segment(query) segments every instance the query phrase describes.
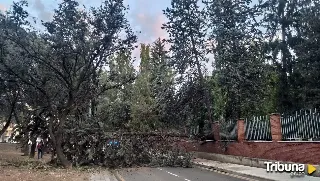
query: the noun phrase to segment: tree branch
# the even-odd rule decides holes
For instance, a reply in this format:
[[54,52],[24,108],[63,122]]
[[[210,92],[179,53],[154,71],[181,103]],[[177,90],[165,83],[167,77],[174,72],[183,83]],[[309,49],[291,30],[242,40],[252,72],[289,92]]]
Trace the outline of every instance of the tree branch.
[[12,119],[12,116],[14,112],[16,104],[18,97],[18,95],[16,94],[13,101],[12,100],[10,112],[7,120],[5,125],[4,126],[0,131],[0,136],[6,131],[10,124]]
[[135,80],[136,78],[137,77],[132,77],[119,84],[114,85],[110,86],[107,86],[105,83],[98,94],[99,95],[100,95],[106,91],[112,89],[118,88],[126,84]]

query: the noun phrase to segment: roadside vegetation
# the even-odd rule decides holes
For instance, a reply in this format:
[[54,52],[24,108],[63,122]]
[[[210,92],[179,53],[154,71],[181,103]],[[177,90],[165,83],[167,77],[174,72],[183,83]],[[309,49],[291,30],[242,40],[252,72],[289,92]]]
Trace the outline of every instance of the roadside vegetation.
[[42,180],[51,181],[60,181],[64,180],[77,181],[89,181],[90,171],[85,169],[79,170],[81,169],[75,169],[66,171],[63,167],[55,167],[45,163],[50,161],[50,155],[44,155],[43,160],[39,160],[31,158],[27,156],[21,156],[21,150],[17,144],[4,143],[0,143],[0,169],[1,181],[13,181],[13,180],[17,181],[21,180],[26,181],[44,181]]
[[[274,112],[290,112],[301,109],[312,108],[320,109],[320,46],[319,42],[320,32],[320,2],[313,1],[264,0],[254,3],[248,0],[172,0],[170,7],[162,11],[168,21],[162,26],[170,36],[166,39],[157,39],[151,44],[140,44],[135,31],[131,28],[127,18],[128,9],[122,0],[107,0],[97,7],[82,7],[76,0],[63,0],[54,11],[52,21],[44,22],[29,15],[27,1],[22,0],[14,3],[8,11],[0,13],[0,119],[4,124],[0,131],[1,136],[12,122],[16,124],[13,140],[17,141],[22,153],[32,159],[25,162],[24,158],[18,163],[22,166],[30,164],[35,168],[60,167],[69,168],[81,166],[100,166],[109,168],[143,166],[175,166],[190,167],[192,155],[179,144],[181,140],[196,140],[213,139],[211,124],[218,120],[222,126],[225,122],[235,121],[239,118],[255,115],[263,115]],[[37,137],[42,138],[50,155],[45,165],[41,162],[33,162]],[[132,53],[136,47],[140,48],[140,59],[133,58]],[[133,61],[139,61],[139,68],[133,66]],[[14,161],[8,165],[2,164],[10,167],[16,167]],[[209,56],[212,64],[208,66]]]

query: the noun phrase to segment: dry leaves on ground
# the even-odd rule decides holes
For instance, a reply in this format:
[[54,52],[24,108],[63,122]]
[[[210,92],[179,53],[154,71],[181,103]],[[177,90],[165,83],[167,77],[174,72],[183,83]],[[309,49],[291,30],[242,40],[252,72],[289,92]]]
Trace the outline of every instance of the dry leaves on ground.
[[44,156],[43,160],[31,159],[25,156],[21,156],[22,154],[16,148],[17,144],[0,143],[0,175],[1,181],[61,181],[65,180],[72,181],[83,181],[88,180],[88,172],[84,172],[80,170],[72,169],[74,170],[68,170],[56,168],[50,166],[45,163],[51,158],[48,154]]

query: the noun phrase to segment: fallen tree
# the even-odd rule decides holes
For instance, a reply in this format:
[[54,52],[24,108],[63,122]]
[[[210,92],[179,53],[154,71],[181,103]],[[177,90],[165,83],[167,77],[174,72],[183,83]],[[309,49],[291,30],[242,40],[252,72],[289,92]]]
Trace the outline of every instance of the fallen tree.
[[[23,104],[28,105],[28,109],[32,112],[30,116],[25,116],[20,125],[20,137],[24,144],[32,139],[33,144],[32,150],[34,150],[36,138],[40,136],[48,135],[48,139],[52,148],[52,163],[62,164],[65,168],[70,168],[74,165],[99,165],[111,167],[143,165],[190,166],[190,154],[181,148],[175,146],[175,142],[185,136],[174,133],[165,134],[164,132],[145,133],[138,130],[134,133],[119,133],[115,139],[110,132],[112,126],[111,122],[123,121],[125,124],[130,123],[133,100],[127,102],[122,112],[118,112],[119,116],[113,117],[108,114],[104,117],[112,117],[105,120],[95,115],[95,108],[101,94],[111,89],[123,89],[124,85],[134,80],[136,75],[126,72],[121,76],[116,73],[103,69],[112,64],[112,56],[126,52],[131,52],[136,42],[136,37],[132,31],[126,17],[127,9],[122,0],[106,0],[101,6],[89,9],[80,9],[77,0],[63,0],[58,6],[51,21],[42,23],[46,31],[37,31],[28,21],[28,13],[25,9],[27,2],[23,0],[18,3],[15,3],[7,14],[1,15],[0,28],[0,44],[2,51],[0,64],[1,68],[0,73],[4,72],[16,79],[23,88]],[[117,139],[121,144],[116,147],[110,146],[109,141]],[[150,118],[147,114],[145,121],[140,124],[145,125]],[[150,129],[157,129],[156,124],[151,124]],[[106,74],[105,82],[102,81],[102,74]],[[118,81],[112,80],[115,75]],[[167,115],[166,124],[170,120]],[[109,103],[115,105],[114,100]],[[138,117],[135,121],[142,121]],[[111,109],[110,112],[120,108]],[[128,116],[121,117],[127,113]],[[33,110],[40,110],[34,113]],[[127,130],[136,130],[131,128]]]
[[[182,137],[176,137],[171,134],[163,134],[154,132],[148,133],[144,132],[142,133],[136,132],[138,133],[115,133],[105,132],[102,124],[94,124],[91,119],[90,126],[73,127],[72,129],[68,129],[65,136],[67,141],[63,143],[64,152],[68,159],[75,165],[99,165],[113,168],[118,167],[147,166],[174,166],[191,167],[191,162],[192,154],[187,152],[184,148],[179,146],[176,144]],[[119,142],[119,145],[114,145],[110,144],[110,140]]]
[[[33,109],[43,109],[49,113],[43,121],[48,128],[50,139],[58,157],[64,167],[68,168],[72,165],[63,153],[62,143],[65,142],[62,136],[65,132],[64,128],[76,109],[87,107],[88,104],[101,93],[109,89],[122,86],[122,84],[113,84],[109,82],[101,84],[99,77],[105,66],[108,65],[111,56],[117,52],[133,49],[133,45],[136,41],[136,37],[132,31],[125,15],[127,10],[122,0],[104,1],[101,6],[88,9],[81,9],[78,2],[74,0],[65,0],[59,3],[58,7],[54,12],[53,19],[48,22],[41,22],[45,29],[44,31],[38,30],[27,20],[31,18],[25,8],[28,4],[26,0],[22,0],[16,3],[4,14],[0,13],[0,43],[1,55],[0,59],[1,69],[1,73],[6,73],[17,80],[19,84],[24,87],[24,94],[28,97],[35,96],[25,102]],[[132,81],[132,77],[125,77],[124,83]]]

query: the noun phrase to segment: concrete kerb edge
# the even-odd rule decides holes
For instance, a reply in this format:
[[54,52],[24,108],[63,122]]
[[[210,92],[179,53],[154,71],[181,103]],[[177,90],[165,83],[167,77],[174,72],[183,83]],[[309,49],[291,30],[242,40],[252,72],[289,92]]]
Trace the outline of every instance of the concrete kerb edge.
[[219,171],[228,173],[241,176],[246,177],[247,177],[261,181],[273,181],[275,180],[269,179],[267,179],[263,177],[260,177],[247,174],[240,173],[226,169],[224,169],[216,167],[204,165],[196,163],[194,163],[192,164],[202,169],[205,168],[207,169],[211,169]]
[[117,170],[112,170],[111,172],[115,177],[117,180],[118,181],[125,181],[125,179],[121,176]]
[[[300,163],[285,161],[270,160],[258,158],[243,157],[239,156],[231,155],[226,155],[213,153],[199,152],[193,152],[194,157],[199,158],[218,161],[224,163],[230,163],[235,164],[248,166],[253,167],[262,168],[266,168],[266,164],[265,166],[264,162],[280,162],[290,164],[300,164]],[[311,176],[316,177],[320,177],[320,165],[312,165],[316,167],[316,172],[311,175]],[[220,156],[224,157],[226,158],[219,158]],[[234,160],[240,160],[238,161],[232,161]],[[308,165],[306,164],[305,164],[306,166]]]

